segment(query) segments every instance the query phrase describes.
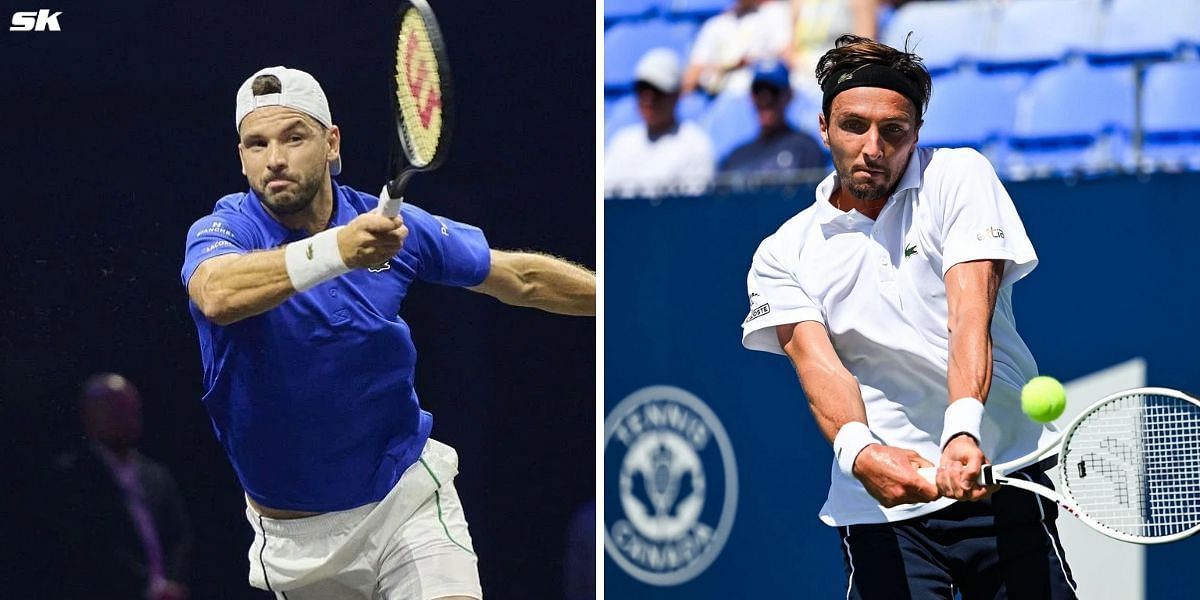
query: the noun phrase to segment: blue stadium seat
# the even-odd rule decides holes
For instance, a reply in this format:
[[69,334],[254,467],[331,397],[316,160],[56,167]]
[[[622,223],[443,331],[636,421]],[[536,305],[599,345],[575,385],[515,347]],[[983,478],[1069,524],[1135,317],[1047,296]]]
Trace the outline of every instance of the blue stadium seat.
[[821,141],[818,116],[821,111],[820,101],[811,100],[803,94],[796,92],[786,112],[787,121],[801,131],[810,134],[820,145]]
[[819,99],[812,98],[794,90],[793,99],[786,110],[786,119],[795,128],[811,136],[825,154],[827,170],[832,168],[832,160],[828,149],[823,143],[820,133],[819,118],[822,108]]
[[1009,176],[1016,178],[1044,174],[1094,173],[1132,164],[1129,141],[1134,119],[1134,71],[1127,67],[1095,68],[1083,63],[1074,63],[1050,68],[1036,75],[1018,99],[1016,115],[1005,161]]
[[659,19],[654,19],[644,22],[623,22],[615,24],[604,33],[604,84],[606,93],[627,93],[633,82],[634,70],[638,61],[648,50],[658,47],[667,47],[675,50],[685,64],[696,29],[696,24],[689,22],[674,23]]
[[723,11],[733,5],[733,0],[658,0],[664,13],[673,17],[702,21]]
[[759,128],[757,115],[749,94],[746,90],[731,90],[716,97],[712,102],[707,112],[699,122],[709,135],[713,144],[714,153],[718,162],[724,159],[733,149],[756,136]]
[[1098,63],[1109,62],[1131,62],[1137,60],[1162,60],[1171,58],[1183,45],[1200,40],[1200,3],[1193,0],[1112,0],[1097,43],[1085,49],[1088,59]]
[[605,120],[609,119],[613,105],[622,97],[614,95],[605,95],[603,98],[603,115]]
[[1154,168],[1164,167],[1168,168],[1185,167],[1192,169],[1200,169],[1200,113],[1196,109],[1196,98],[1200,96],[1200,62],[1189,61],[1153,65],[1146,70],[1142,99],[1142,107],[1144,138],[1142,165]]
[[604,138],[606,144],[617,130],[627,125],[641,121],[638,113],[636,97],[633,93],[622,96],[606,99],[606,112],[604,126]]
[[710,101],[708,96],[700,92],[696,92],[680,99],[677,109],[677,115],[680,121],[698,121],[706,114]]
[[945,2],[941,1],[909,2],[897,9],[890,19],[882,36],[883,43],[903,50],[909,31],[913,32],[911,40],[915,47],[915,52],[922,57],[931,73],[937,75],[956,68],[962,64],[970,63],[986,52],[994,21],[992,17],[993,7],[990,2],[976,1]]
[[660,0],[604,0],[603,5],[605,25],[609,25],[622,20],[638,19],[653,15],[659,10]]
[[978,63],[983,69],[1019,69],[1036,70],[1057,63],[1095,43],[1102,14],[1102,0],[1022,0],[1001,5],[995,32],[994,42]]
[[969,71],[937,77],[933,83],[933,92],[920,135],[922,145],[937,147],[969,147],[982,150],[1007,137],[1012,129],[1016,111],[1017,97],[1028,81],[1028,76],[1022,73],[1011,73],[987,75]]

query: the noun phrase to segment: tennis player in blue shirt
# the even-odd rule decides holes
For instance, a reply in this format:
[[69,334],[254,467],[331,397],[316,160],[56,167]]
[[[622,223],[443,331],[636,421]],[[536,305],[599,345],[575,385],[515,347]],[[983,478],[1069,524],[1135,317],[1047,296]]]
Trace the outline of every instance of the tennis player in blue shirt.
[[251,75],[238,91],[236,113],[240,160],[251,190],[221,198],[210,215],[197,220],[188,232],[182,278],[191,299],[190,310],[199,334],[207,408],[215,430],[246,492],[247,516],[256,534],[249,552],[251,585],[290,600],[353,598],[482,598],[476,561],[464,514],[453,484],[458,459],[453,449],[430,438],[432,416],[421,409],[412,383],[416,353],[407,323],[397,315],[409,286],[416,280],[469,288],[511,304],[571,315],[595,315],[595,276],[586,269],[543,254],[491,250],[480,229],[433,215],[407,202],[395,219],[374,212],[378,199],[332,180],[341,171],[340,136],[319,83],[306,72],[276,66]]

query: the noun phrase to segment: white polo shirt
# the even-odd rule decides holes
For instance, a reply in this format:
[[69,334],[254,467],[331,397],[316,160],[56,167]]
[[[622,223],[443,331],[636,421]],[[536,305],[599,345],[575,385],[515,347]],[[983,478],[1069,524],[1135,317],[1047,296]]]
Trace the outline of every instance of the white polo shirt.
[[[762,4],[752,11],[740,16],[730,9],[705,21],[698,32],[692,47],[689,62],[693,64],[732,66],[744,61],[750,65],[763,60],[779,58],[788,48],[792,38],[793,20],[790,3],[778,0],[773,0]],[[702,86],[714,93],[727,89],[738,91],[749,90],[752,78],[751,68],[743,67],[715,79],[701,81]]]
[[[743,343],[748,349],[784,354],[775,334],[775,326],[814,320],[824,325],[843,364],[858,379],[871,431],[887,445],[914,450],[936,465],[940,459],[939,441],[947,402],[948,314],[944,276],[952,265],[972,260],[1003,259],[1007,261],[992,323],[993,379],[981,430],[981,448],[993,464],[1015,459],[1035,449],[1053,430],[1029,420],[1020,410],[1019,389],[1038,372],[1034,359],[1015,329],[1010,286],[1033,269],[1038,260],[1011,200],[987,159],[973,149],[921,149],[914,153],[896,189],[874,222],[855,210],[843,213],[828,201],[839,182],[833,173],[816,188],[816,202],[795,216],[759,245],[747,281],[752,309],[743,324]],[[884,509],[870,496],[856,478],[844,475],[833,463],[829,495],[820,516],[829,525],[889,522],[915,517],[950,505],[951,499]]]
[[688,121],[679,124],[675,130],[652,140],[644,123],[631,124],[617,131],[609,143],[604,156],[604,183],[606,196],[651,198],[667,194],[686,195],[697,195],[703,192],[713,179],[716,162],[712,144],[707,134],[695,123]]

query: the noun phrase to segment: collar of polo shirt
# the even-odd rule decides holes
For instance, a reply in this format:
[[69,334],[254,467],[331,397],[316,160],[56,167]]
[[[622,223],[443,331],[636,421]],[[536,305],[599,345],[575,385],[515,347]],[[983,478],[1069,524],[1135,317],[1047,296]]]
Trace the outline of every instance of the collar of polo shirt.
[[[875,222],[855,209],[843,212],[829,201],[840,182],[835,171],[828,175],[815,189],[816,204],[818,211],[817,220],[826,238],[841,233],[870,230]],[[922,183],[924,170],[921,159],[922,153],[914,152],[911,156],[904,173],[897,185],[895,190],[886,202],[891,204],[892,198],[908,190],[918,190]]]

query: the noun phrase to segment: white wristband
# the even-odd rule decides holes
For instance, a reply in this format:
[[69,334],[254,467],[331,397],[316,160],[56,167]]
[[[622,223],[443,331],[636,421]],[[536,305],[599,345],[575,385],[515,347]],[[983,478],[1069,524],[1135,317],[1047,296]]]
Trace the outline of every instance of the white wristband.
[[851,421],[842,426],[836,435],[833,443],[836,459],[840,470],[848,476],[853,477],[853,465],[859,453],[868,445],[882,442],[874,436],[866,424],[855,421]]
[[319,233],[309,238],[288,244],[285,248],[285,262],[288,274],[294,288],[298,291],[305,291],[320,283],[346,273],[352,270],[343,262],[337,242],[337,233],[343,227],[335,227]]
[[965,397],[952,402],[945,411],[940,447],[944,448],[953,436],[964,433],[974,438],[977,443],[981,440],[980,431],[984,410],[984,405],[980,400],[969,397]]

